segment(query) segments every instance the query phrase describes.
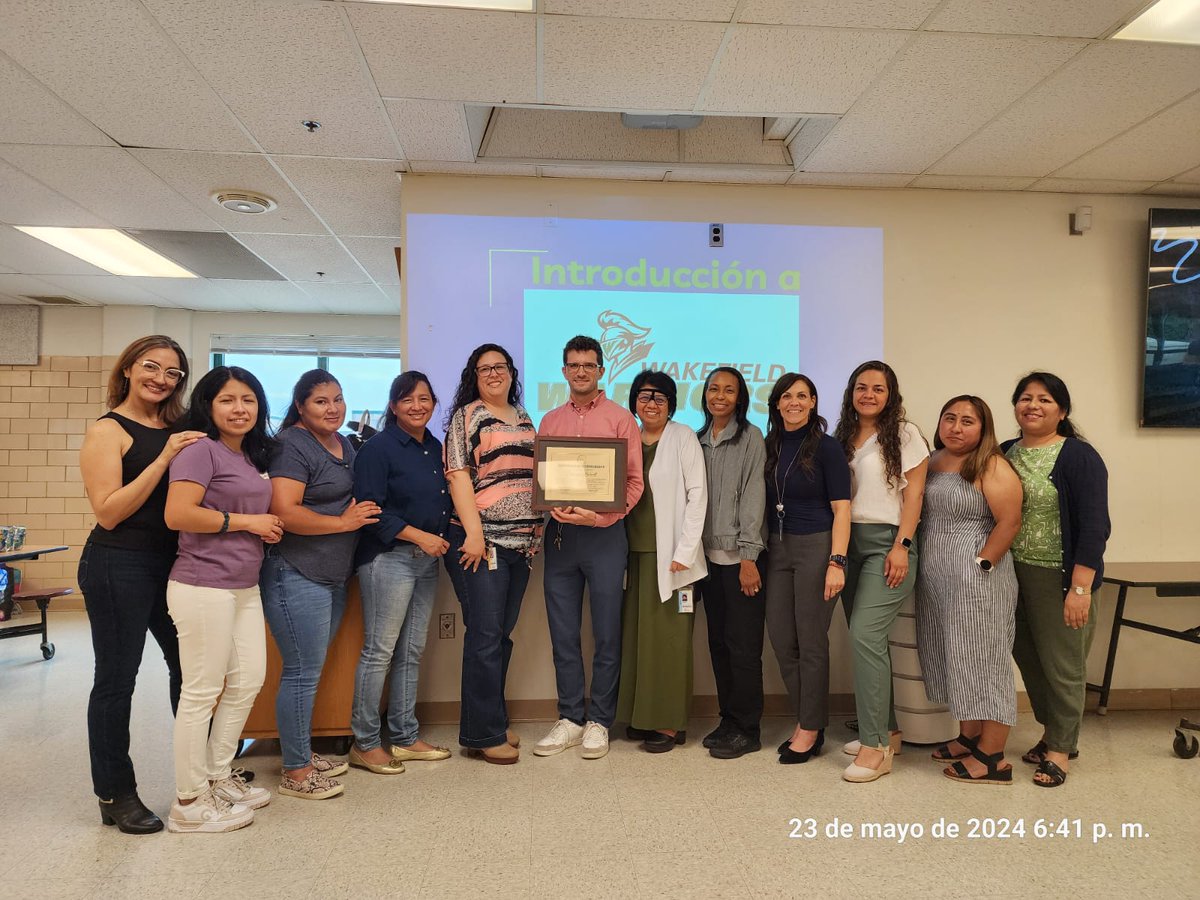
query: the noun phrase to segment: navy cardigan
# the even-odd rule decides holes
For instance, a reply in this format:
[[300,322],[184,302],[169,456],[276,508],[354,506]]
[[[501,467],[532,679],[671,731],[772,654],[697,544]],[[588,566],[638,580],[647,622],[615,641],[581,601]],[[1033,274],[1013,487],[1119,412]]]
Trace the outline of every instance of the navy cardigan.
[[[1058,493],[1063,556],[1063,594],[1070,588],[1073,566],[1079,564],[1093,569],[1097,572],[1091,590],[1098,590],[1102,581],[1104,551],[1111,527],[1108,509],[1107,470],[1101,457],[1091,445],[1081,440],[1067,437],[1048,478]],[[1002,451],[1006,453],[1018,440],[1014,439],[1002,443]]]

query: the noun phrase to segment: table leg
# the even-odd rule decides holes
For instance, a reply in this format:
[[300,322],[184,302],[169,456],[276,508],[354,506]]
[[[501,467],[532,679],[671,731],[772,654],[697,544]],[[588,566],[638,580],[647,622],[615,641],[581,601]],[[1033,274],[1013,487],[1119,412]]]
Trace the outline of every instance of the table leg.
[[1105,667],[1097,711],[1099,715],[1107,715],[1107,709],[1120,632],[1122,625],[1128,585],[1121,585],[1119,589]]

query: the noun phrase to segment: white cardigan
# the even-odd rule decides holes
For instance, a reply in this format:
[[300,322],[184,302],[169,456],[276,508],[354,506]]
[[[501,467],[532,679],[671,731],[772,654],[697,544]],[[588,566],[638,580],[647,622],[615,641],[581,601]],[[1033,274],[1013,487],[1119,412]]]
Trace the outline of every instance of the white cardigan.
[[[680,423],[668,421],[660,439],[648,477],[652,493],[656,525],[657,577],[661,600],[665,602],[679,588],[695,583],[706,576],[707,569],[701,540],[707,506],[707,480],[703,453],[695,432]],[[689,566],[681,572],[672,573],[668,570],[673,559]]]

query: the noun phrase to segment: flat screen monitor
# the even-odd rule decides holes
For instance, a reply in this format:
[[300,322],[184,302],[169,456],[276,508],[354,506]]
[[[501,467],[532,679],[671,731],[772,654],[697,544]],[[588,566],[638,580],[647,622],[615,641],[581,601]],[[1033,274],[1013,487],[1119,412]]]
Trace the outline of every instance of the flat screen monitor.
[[1200,209],[1151,209],[1149,214],[1147,304],[1141,423],[1143,427],[1171,427],[1200,428]]

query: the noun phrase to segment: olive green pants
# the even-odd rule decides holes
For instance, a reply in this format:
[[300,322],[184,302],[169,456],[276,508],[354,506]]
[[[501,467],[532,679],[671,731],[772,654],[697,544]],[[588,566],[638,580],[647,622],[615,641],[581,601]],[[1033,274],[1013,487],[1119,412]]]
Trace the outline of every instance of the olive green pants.
[[1086,663],[1094,633],[1096,617],[1095,598],[1086,625],[1078,631],[1065,624],[1063,614],[1064,598],[1061,569],[1037,566],[1014,562],[1019,588],[1015,617],[1016,626],[1013,655],[1020,671],[1035,718],[1044,728],[1046,745],[1050,751],[1069,753],[1076,751],[1086,695]]

